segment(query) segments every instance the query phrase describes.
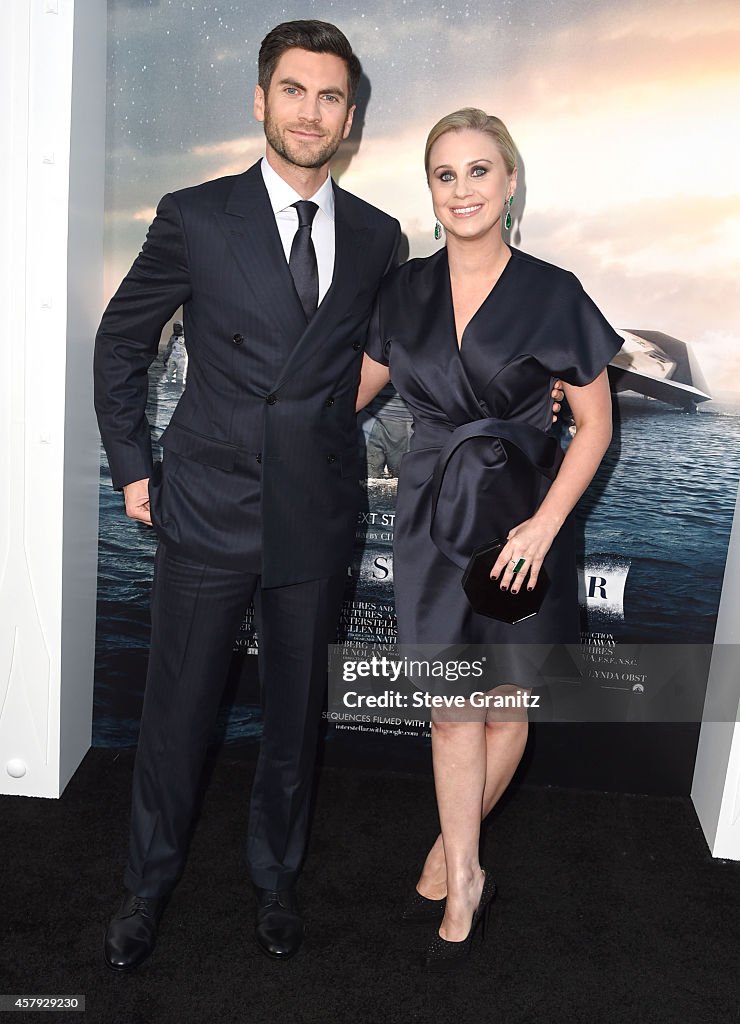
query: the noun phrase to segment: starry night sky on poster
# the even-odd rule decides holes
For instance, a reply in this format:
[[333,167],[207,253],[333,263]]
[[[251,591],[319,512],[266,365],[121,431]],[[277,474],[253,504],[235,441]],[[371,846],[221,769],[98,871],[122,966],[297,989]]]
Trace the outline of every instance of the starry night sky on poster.
[[[310,0],[285,6],[253,3],[193,3],[188,0],[109,0],[110,74],[114,81],[112,137],[136,149],[138,157],[170,151],[185,134],[189,143],[208,144],[245,130],[244,117],[256,76],[256,57],[262,37],[278,22],[295,18],[317,18],[333,21],[348,35],[372,84],[372,117],[387,129],[400,124],[408,113],[406,91],[413,91],[412,107],[444,110],[462,43],[469,67],[498,68],[503,75],[518,63],[518,53],[529,44],[531,35],[562,28],[565,20],[594,5],[588,0],[560,4],[552,0],[496,0],[491,4],[421,3],[411,0],[362,4],[336,0],[318,4]],[[258,126],[251,124],[252,132],[259,137]],[[408,57],[413,56],[413,73]]]
[[205,3],[186,0],[109,0],[109,180],[121,202],[139,197],[143,185],[151,181],[154,190],[192,183],[190,163],[178,172],[178,155],[209,156],[209,147],[239,136],[262,140],[261,126],[252,120],[251,107],[259,46],[264,35],[280,21],[296,18],[318,18],[336,23],[347,34],[360,58],[371,89],[365,132],[384,135],[406,126],[410,114],[431,124],[450,104],[451,83],[459,78],[459,54],[464,51],[467,68],[506,75],[519,61],[533,34],[544,35],[589,6],[589,0],[566,4],[543,0],[523,4],[515,0],[495,0],[494,4],[425,3],[414,0],[360,4],[342,0],[316,3],[311,0],[285,6],[251,3]]

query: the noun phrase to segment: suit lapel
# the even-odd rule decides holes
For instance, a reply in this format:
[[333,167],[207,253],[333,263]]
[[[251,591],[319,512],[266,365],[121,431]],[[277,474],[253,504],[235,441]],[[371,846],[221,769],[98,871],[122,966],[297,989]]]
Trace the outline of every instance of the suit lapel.
[[297,343],[286,362],[274,389],[278,388],[304,364],[326,340],[328,335],[349,309],[362,283],[360,254],[364,251],[370,230],[358,220],[353,211],[351,199],[345,191],[334,184],[335,212],[335,260],[331,286],[308,324]]
[[298,338],[306,329],[306,321],[283,250],[277,226],[260,168],[259,162],[237,178],[224,210],[215,214],[233,252],[234,258],[257,305],[269,311],[279,329],[292,339]]

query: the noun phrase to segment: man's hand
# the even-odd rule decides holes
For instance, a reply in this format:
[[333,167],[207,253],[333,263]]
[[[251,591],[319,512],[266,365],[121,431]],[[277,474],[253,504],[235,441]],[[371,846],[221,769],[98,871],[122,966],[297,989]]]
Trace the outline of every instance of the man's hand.
[[123,487],[126,515],[131,518],[151,526],[152,523],[149,506],[148,477],[128,484]]
[[551,395],[553,399],[553,414],[552,419],[553,423],[557,422],[558,416],[561,410],[561,404],[565,396],[561,380],[557,379],[554,383]]

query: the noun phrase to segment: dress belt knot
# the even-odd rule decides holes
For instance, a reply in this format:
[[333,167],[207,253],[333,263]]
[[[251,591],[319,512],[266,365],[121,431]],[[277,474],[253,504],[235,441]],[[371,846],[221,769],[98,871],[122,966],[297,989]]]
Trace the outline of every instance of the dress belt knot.
[[[437,457],[432,479],[432,499],[430,533],[432,539],[442,553],[461,568],[465,568],[467,560],[444,539],[444,532],[437,528],[437,509],[447,470],[466,442],[478,438],[487,438],[515,446],[521,451],[536,470],[550,480],[554,479],[564,454],[556,438],[527,423],[491,417],[469,422],[457,427],[441,422],[415,424],[414,440],[419,447],[441,449]],[[470,485],[475,486],[475,480],[471,480]]]

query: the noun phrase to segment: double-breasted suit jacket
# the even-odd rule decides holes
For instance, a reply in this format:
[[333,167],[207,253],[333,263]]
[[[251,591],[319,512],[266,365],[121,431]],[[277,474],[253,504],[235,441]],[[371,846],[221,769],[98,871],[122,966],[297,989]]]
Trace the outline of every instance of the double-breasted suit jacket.
[[[96,339],[96,408],[115,488],[149,476],[151,513],[156,532],[170,551],[207,564],[261,574],[263,587],[281,586],[340,573],[349,560],[354,529],[352,510],[360,493],[354,406],[368,319],[380,280],[394,263],[401,231],[396,221],[334,184],[336,256],[332,284],[312,319],[307,324],[287,263],[258,163],[242,174],[221,178],[164,196],[141,252],[107,308]],[[187,385],[162,439],[163,463],[153,467],[149,424],[145,414],[148,366],[156,356],[162,328],[181,304],[190,360]]]

